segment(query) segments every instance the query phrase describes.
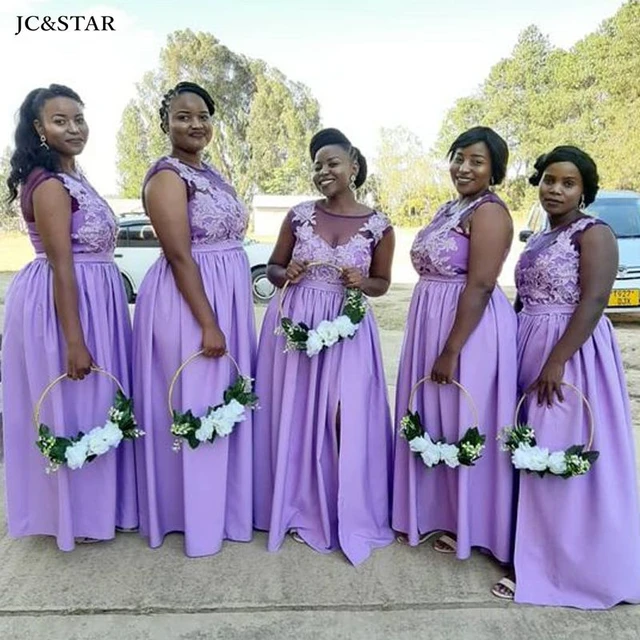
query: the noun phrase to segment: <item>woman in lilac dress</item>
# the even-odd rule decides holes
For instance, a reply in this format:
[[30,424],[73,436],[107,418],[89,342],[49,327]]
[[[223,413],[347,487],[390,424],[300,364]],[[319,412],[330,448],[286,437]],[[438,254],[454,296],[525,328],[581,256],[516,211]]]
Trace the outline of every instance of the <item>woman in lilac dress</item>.
[[[396,398],[396,440],[394,478],[393,528],[404,534],[399,539],[414,546],[427,540],[433,532],[448,532],[435,540],[434,547],[438,552],[456,554],[461,560],[469,557],[472,546],[484,549],[503,562],[510,560],[513,472],[494,444],[499,429],[512,421],[516,394],[516,318],[513,309],[496,283],[512,240],[512,221],[506,205],[489,189],[505,177],[508,157],[507,145],[493,130],[478,126],[460,135],[449,149],[450,173],[459,198],[441,206],[431,223],[417,234],[410,254],[420,277],[412,298],[399,368]],[[428,469],[400,434],[400,421],[407,411],[412,387],[425,375],[431,379],[418,388],[411,410],[420,412],[422,422],[433,441],[443,438],[449,443],[456,443],[474,423],[466,398],[450,382],[455,379],[468,390],[479,412],[479,431],[487,437],[483,455],[474,465],[451,468],[443,464]]]
[[248,260],[242,244],[248,223],[248,213],[230,185],[216,170],[202,161],[202,154],[212,137],[213,100],[205,90],[192,83],[180,83],[165,96],[160,112],[162,127],[171,140],[171,155],[158,160],[148,171],[143,188],[143,203],[160,241],[164,253],[146,274],[138,295],[134,319],[134,399],[139,422],[148,435],[138,444],[141,455],[138,477],[142,532],[153,548],[161,545],[166,533],[184,532],[186,555],[194,557],[216,554],[225,539],[248,542],[252,536],[252,419],[249,411],[231,435],[192,449],[185,443],[180,452],[172,451],[171,421],[167,406],[168,389],[175,372],[187,358],[202,348],[204,356],[193,361],[180,375],[173,396],[173,407],[182,412],[191,409],[196,416],[223,401],[223,391],[235,380],[236,371],[228,358],[221,358],[227,351],[237,362],[243,375],[252,376],[256,342]]
[[[369,309],[354,336],[343,340],[310,357],[303,351],[285,351],[285,337],[274,333],[279,324],[279,298],[274,299],[267,310],[261,332],[255,388],[262,406],[256,415],[254,437],[255,528],[269,531],[268,550],[277,551],[288,532],[322,554],[340,548],[354,566],[366,560],[373,549],[390,544],[394,538],[389,524],[392,432],[378,333],[372,313]],[[355,201],[355,191],[366,179],[366,160],[339,130],[325,129],[311,139],[310,153],[314,166],[314,183],[325,198],[300,204],[290,211],[284,222],[268,268],[269,279],[279,287],[289,282],[283,304],[284,315],[296,322],[302,321],[312,328],[339,317],[345,297],[345,288],[358,288],[367,296],[380,296],[388,291],[395,238],[387,217]],[[307,266],[318,260],[338,266],[341,271],[325,266]]]
[[115,394],[113,382],[89,369],[95,363],[116,377],[130,396],[129,360],[131,339],[130,319],[121,277],[113,259],[117,229],[116,220],[106,201],[101,198],[78,169],[75,159],[83,150],[89,134],[80,97],[68,87],[53,85],[32,91],[21,105],[8,183],[12,199],[17,197],[19,186],[21,209],[37,257],[17,274],[7,291],[2,364],[6,487],[8,527],[10,536],[55,535],[60,550],[72,551],[75,542],[113,539],[117,527],[129,529],[137,526],[134,460],[132,442],[121,442],[118,448],[73,471],[63,466],[54,474],[45,474],[46,460],[36,446],[37,435],[31,419],[36,403],[49,382],[65,372],[72,381],[62,381],[48,393],[39,418],[59,436],[75,436],[105,422]]
[[[537,161],[531,183],[539,186],[540,201],[548,216],[548,230],[531,237],[516,267],[519,315],[518,338],[519,388],[529,394],[521,418],[535,430],[538,445],[555,452],[588,441],[588,417],[581,399],[561,382],[573,384],[584,394],[591,406],[595,420],[594,448],[600,455],[587,474],[566,479],[558,476],[520,473],[515,550],[515,600],[522,603],[604,609],[623,601],[640,603],[640,521],[631,415],[622,361],[610,321],[603,315],[618,267],[617,241],[608,226],[582,211],[594,200],[598,189],[597,167],[589,155],[574,147],[558,147]],[[496,596],[514,598],[514,582],[504,579],[493,588]]]

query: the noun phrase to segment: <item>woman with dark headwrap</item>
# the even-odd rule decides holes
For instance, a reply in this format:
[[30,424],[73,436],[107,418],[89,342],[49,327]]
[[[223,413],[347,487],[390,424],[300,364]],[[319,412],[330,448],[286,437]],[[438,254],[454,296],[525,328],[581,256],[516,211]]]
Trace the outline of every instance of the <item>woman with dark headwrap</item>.
[[[222,356],[227,352],[236,360],[243,375],[251,375],[255,353],[255,331],[248,259],[242,245],[248,222],[248,212],[227,180],[215,169],[203,161],[203,153],[213,134],[214,101],[206,90],[191,82],[181,82],[165,95],[160,110],[162,130],[170,137],[171,154],[156,161],[145,177],[142,194],[144,207],[157,233],[163,252],[147,273],[138,293],[134,321],[134,393],[138,419],[148,435],[139,443],[140,467],[138,474],[141,532],[153,548],[161,545],[166,534],[183,531],[186,555],[193,557],[211,555],[221,550],[223,540],[248,541],[252,538],[252,480],[251,475],[252,415],[249,409],[230,434],[230,422],[222,431],[209,414],[209,408],[223,403],[223,393],[237,375],[230,359]],[[182,425],[181,420],[171,420],[167,407],[169,385],[181,364],[201,349],[203,357],[192,360],[177,379],[171,405],[178,411],[202,418],[189,443],[184,438],[179,452],[173,451],[174,430]]]
[[[429,224],[417,234],[410,254],[420,280],[414,289],[399,367],[396,401],[397,428],[394,476],[393,526],[411,546],[423,543],[435,532],[445,532],[434,541],[434,550],[467,559],[473,547],[485,549],[502,563],[510,559],[513,474],[509,464],[495,447],[497,431],[513,418],[516,392],[516,316],[506,296],[496,284],[512,240],[512,219],[506,206],[490,188],[505,179],[509,151],[504,140],[490,128],[475,127],[459,135],[449,149],[450,174],[459,197],[443,205]],[[403,418],[409,409],[420,414],[425,435],[406,432]],[[479,434],[486,438],[483,449],[479,438],[464,440],[477,417]],[[451,382],[462,384],[478,410],[475,416],[467,396]],[[410,408],[411,389],[424,377],[428,379],[417,388]]]
[[[518,335],[519,386],[528,396],[521,416],[535,433],[538,448],[519,447],[513,454],[514,467],[547,471],[543,477],[536,473],[520,473],[514,560],[516,583],[504,578],[493,589],[494,595],[524,603],[602,609],[623,601],[640,603],[640,521],[631,415],[622,362],[610,321],[603,315],[618,268],[617,241],[607,225],[583,212],[594,201],[598,188],[597,168],[591,157],[577,147],[562,146],[539,158],[530,182],[539,187],[540,202],[548,217],[548,229],[531,237],[516,266],[516,282],[520,309]],[[595,430],[591,449],[600,453],[595,461],[579,456],[571,459],[563,453],[571,445],[586,445],[590,438],[588,407],[575,391],[562,383],[572,384],[584,395],[592,411]]]
[[[287,532],[323,554],[339,548],[355,566],[367,559],[372,550],[394,541],[389,521],[392,430],[377,327],[365,297],[385,295],[390,283],[394,235],[387,217],[357,202],[354,191],[364,183],[367,169],[364,157],[339,130],[325,129],[314,136],[310,144],[314,183],[324,198],[295,206],[286,217],[268,267],[268,278],[279,287],[285,287],[281,314],[277,297],[271,302],[264,319],[259,347],[256,388],[262,406],[256,417],[254,436],[254,468],[255,524],[258,529],[269,531],[268,550],[279,549]],[[290,319],[285,331],[281,324],[281,316]]]

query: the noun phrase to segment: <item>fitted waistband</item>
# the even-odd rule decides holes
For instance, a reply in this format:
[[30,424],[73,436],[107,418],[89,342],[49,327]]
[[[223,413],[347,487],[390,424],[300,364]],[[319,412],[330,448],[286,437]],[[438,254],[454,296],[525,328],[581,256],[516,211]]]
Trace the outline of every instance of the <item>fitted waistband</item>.
[[[114,263],[114,254],[109,252],[107,253],[73,253],[73,262],[92,263]],[[48,261],[48,256],[44,253],[38,253],[34,256],[36,260],[41,260]]]
[[243,248],[243,244],[242,241],[236,240],[226,240],[208,244],[200,244],[192,245],[192,253],[201,253],[218,252],[230,250],[238,250]]

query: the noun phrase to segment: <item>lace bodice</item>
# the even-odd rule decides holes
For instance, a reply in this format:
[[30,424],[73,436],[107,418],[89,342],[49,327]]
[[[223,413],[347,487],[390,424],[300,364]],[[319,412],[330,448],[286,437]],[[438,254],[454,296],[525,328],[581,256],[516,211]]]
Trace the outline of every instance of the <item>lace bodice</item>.
[[72,252],[77,253],[97,253],[114,252],[117,234],[117,221],[109,205],[95,190],[83,175],[73,176],[62,173],[52,173],[42,169],[35,169],[28,178],[21,191],[21,205],[23,216],[26,222],[30,238],[36,252],[44,253],[44,246],[36,227],[33,210],[32,195],[37,186],[50,179],[55,179],[60,181],[71,197],[71,228]]
[[455,276],[468,273],[469,239],[463,229],[465,223],[478,207],[488,202],[495,202],[508,209],[500,198],[491,192],[486,192],[462,208],[457,201],[451,201],[442,206],[428,225],[419,231],[414,240],[411,250],[411,259],[415,270],[421,275]]
[[[374,250],[380,240],[392,227],[387,217],[377,211],[361,216],[339,215],[326,211],[315,200],[299,204],[289,212],[288,219],[295,237],[295,243],[292,257],[297,260],[310,262],[319,261],[326,262],[341,267],[356,267],[366,276],[368,275]],[[330,267],[317,266],[309,268],[307,279],[335,283],[340,281],[339,271]]]
[[194,168],[173,157],[163,157],[154,164],[146,175],[143,186],[143,203],[144,201],[144,188],[153,175],[162,170],[171,170],[180,176],[187,187],[188,201],[188,213],[191,231],[192,245],[211,244],[226,240],[243,240],[249,221],[249,213],[231,185],[216,171],[206,164],[202,169]]
[[581,296],[579,273],[580,250],[579,238],[584,231],[595,224],[604,224],[600,221],[587,215],[562,228],[535,234],[530,238],[516,265],[515,275],[516,285],[520,299],[525,306],[548,305],[578,305]]

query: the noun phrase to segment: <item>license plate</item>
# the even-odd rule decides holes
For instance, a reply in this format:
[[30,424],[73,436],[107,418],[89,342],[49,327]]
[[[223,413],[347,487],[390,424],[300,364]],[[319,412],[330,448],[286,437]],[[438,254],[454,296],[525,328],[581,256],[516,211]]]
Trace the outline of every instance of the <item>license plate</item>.
[[611,307],[629,307],[640,306],[640,289],[622,289],[618,290],[613,290],[610,295],[608,306]]

